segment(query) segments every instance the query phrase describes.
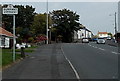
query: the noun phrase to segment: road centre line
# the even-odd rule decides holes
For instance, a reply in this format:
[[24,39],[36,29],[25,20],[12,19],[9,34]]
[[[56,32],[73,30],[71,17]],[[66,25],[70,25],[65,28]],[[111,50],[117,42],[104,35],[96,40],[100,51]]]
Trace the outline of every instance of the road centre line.
[[90,46],[94,48],[97,48],[103,51],[106,49],[100,48],[99,48],[95,46],[88,44]]
[[106,49],[98,48],[99,49],[104,51]]
[[112,51],[113,54],[119,54],[117,53]]
[[71,62],[70,61],[65,55],[64,51],[63,50],[61,45],[61,50],[65,58],[66,59],[73,70],[75,74],[77,79],[79,80],[77,81],[80,81],[80,77],[78,73]]
[[[96,47],[89,44],[89,46],[91,46],[95,48],[97,48],[101,50],[105,51],[105,49]],[[112,51],[111,53],[115,54],[119,54],[119,53]]]

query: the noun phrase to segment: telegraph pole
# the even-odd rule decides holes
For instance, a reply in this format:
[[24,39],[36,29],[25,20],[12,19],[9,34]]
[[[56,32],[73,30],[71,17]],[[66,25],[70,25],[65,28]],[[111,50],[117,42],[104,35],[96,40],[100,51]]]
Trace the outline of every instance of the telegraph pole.
[[46,18],[46,35],[47,41],[46,39],[46,44],[48,44],[48,0],[47,1],[47,6],[46,4],[47,8],[47,9],[46,13],[47,11]]
[[117,26],[116,23],[117,25],[116,20],[116,11],[115,13],[115,34],[117,34]]

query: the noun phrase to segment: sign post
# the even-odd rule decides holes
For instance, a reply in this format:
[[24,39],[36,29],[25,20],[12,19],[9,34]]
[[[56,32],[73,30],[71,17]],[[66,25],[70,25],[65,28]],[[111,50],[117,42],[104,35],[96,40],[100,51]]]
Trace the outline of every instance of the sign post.
[[15,32],[15,14],[18,14],[18,8],[14,8],[12,4],[9,4],[7,8],[3,8],[3,14],[12,15],[13,15],[13,62],[15,62],[15,47],[16,43]]

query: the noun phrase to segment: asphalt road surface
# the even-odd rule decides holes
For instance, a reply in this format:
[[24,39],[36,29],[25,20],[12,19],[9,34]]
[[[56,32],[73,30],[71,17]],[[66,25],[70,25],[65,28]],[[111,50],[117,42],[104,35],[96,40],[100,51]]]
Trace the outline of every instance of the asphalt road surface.
[[[54,44],[39,46],[41,47],[37,48],[35,52],[31,54],[28,55],[30,56],[20,62],[7,69],[3,71],[3,75],[2,78],[4,79],[22,79],[21,81],[24,79],[33,79],[33,81],[34,81],[37,79],[55,79],[51,81],[57,81],[57,79],[61,79],[64,81],[66,78],[66,81],[70,81],[78,79],[80,79],[80,81],[105,81],[99,79],[117,79],[118,77],[118,57],[119,53],[117,51],[117,47],[106,45],[108,44],[97,44],[93,42],[89,43],[68,43]],[[110,80],[104,80],[107,81],[112,81]],[[13,81],[17,81],[15,80],[10,80]],[[26,81],[30,81],[32,80],[28,80]],[[6,81],[8,80],[4,80]]]
[[64,54],[68,60],[69,60],[76,71],[77,74],[79,75],[80,79],[117,79],[118,77],[118,57],[119,53],[117,51],[117,47],[111,46],[104,44],[97,44],[93,42],[91,43],[66,43],[62,44],[62,49]]
[[64,57],[61,50],[61,44],[50,44],[48,45],[43,45],[38,48],[37,48],[35,52],[31,54],[27,54],[30,56],[26,58],[20,62],[3,71],[2,75],[3,81],[9,81],[10,78],[10,81],[49,81],[51,79],[56,79],[51,81],[55,81],[57,79],[76,79],[76,77],[73,70],[72,69],[67,61]]

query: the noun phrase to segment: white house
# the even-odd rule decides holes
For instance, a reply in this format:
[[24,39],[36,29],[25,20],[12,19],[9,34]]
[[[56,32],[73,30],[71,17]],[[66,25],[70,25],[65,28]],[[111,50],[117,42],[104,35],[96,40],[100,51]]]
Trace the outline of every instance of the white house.
[[106,32],[98,32],[98,37],[103,38],[107,38],[108,37],[108,33]]
[[85,28],[83,28],[77,31],[74,31],[74,40],[76,41],[77,40],[81,40],[83,38],[92,38],[93,35],[91,31]]
[[1,27],[0,28],[0,47],[3,48],[11,48],[9,47],[13,44],[11,44],[12,42],[13,34],[10,32],[6,30]]

